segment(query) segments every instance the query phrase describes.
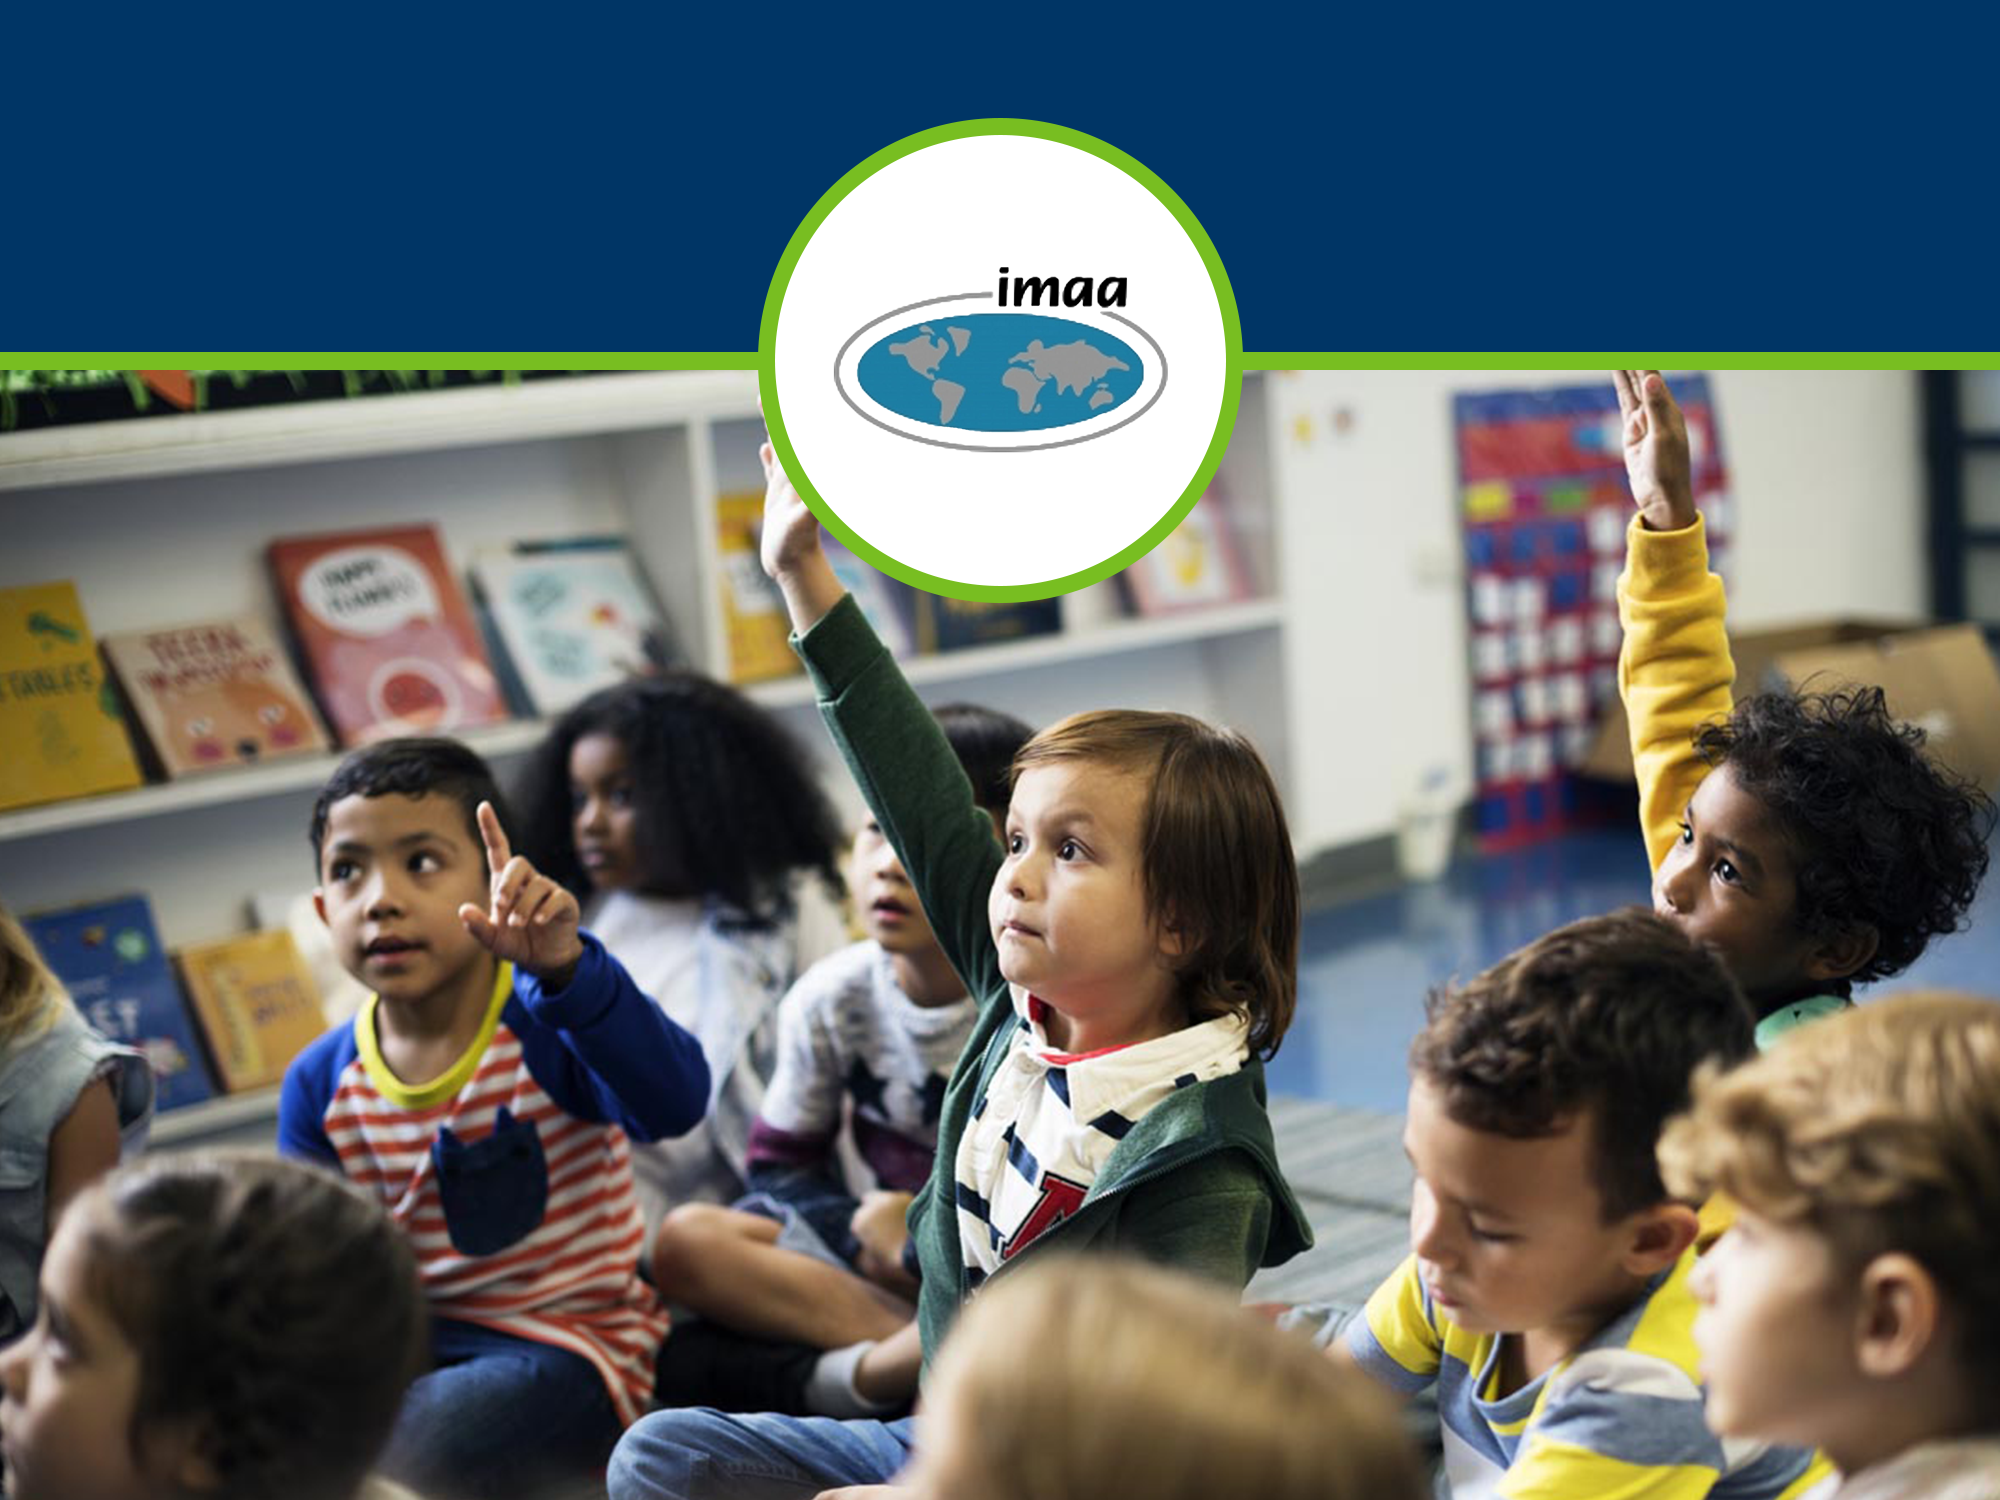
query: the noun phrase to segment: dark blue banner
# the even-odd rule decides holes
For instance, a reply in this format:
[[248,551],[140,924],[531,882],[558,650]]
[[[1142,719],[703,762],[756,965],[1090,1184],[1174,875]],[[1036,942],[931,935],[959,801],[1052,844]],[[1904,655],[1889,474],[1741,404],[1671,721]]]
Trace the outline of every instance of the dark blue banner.
[[898,138],[953,120],[993,116],[1039,118],[1102,137],[1160,174],[1204,223],[1233,282],[1248,351],[2000,350],[2000,310],[1991,258],[1990,79],[1995,12],[1900,36],[1892,19],[1849,31],[1830,13],[1640,7],[1330,8],[926,7],[861,25],[856,8],[567,5],[513,11],[493,6],[202,7],[150,12],[54,5],[17,6],[0,60],[7,111],[4,343],[13,350],[749,351],[782,247],[817,198],[854,164]]

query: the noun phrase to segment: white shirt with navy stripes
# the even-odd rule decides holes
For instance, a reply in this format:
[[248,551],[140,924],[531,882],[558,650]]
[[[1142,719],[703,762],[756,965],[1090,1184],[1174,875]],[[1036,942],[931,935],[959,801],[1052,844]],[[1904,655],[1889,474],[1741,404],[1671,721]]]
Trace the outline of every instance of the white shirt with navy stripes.
[[1043,1026],[1044,1002],[1016,990],[1014,1002],[1020,1021],[1008,1054],[976,1103],[956,1155],[954,1175],[962,1258],[974,1286],[1080,1207],[1112,1150],[1145,1113],[1177,1089],[1237,1072],[1248,1056],[1247,1023],[1234,1016],[1221,1017],[1144,1042],[1074,1056],[1052,1047]]

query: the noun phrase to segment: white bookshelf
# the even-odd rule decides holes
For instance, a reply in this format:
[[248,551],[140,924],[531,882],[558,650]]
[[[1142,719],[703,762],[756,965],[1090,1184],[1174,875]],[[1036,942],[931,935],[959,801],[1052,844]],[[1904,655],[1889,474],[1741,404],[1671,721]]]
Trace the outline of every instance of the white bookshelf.
[[[727,677],[714,514],[718,494],[762,489],[755,376],[747,371],[615,373],[0,434],[0,510],[10,526],[0,557],[0,587],[73,578],[95,635],[243,614],[280,618],[264,559],[266,543],[282,535],[427,522],[439,527],[449,563],[461,574],[476,551],[524,538],[624,533],[649,573],[687,658],[713,675]],[[1225,475],[1258,598],[1203,613],[1072,623],[1058,634],[909,660],[904,668],[927,698],[983,700],[1040,724],[1077,709],[1115,704],[1177,709],[1239,724],[1258,738],[1282,776],[1290,759],[1283,667],[1288,603],[1269,594],[1279,573],[1270,489],[1272,429],[1264,376],[1250,377]],[[312,798],[336,757],[312,756],[0,814],[0,900],[28,912],[140,890],[149,895],[169,947],[242,930],[252,896],[296,893],[312,883],[305,831]],[[859,805],[836,765],[801,675],[747,686],[822,760],[830,789],[849,813]],[[517,721],[465,735],[507,778],[547,725]]]
[[[906,675],[920,687],[947,683],[973,689],[981,678],[1250,632],[1276,629],[1281,620],[1278,601],[1265,599],[1158,619],[1126,619],[1083,630],[905,661]],[[209,775],[0,813],[0,843],[110,823],[118,823],[312,790],[324,782],[340,759],[337,754],[300,755],[261,766],[219,770]],[[532,747],[548,731],[550,721],[534,719],[466,731],[463,740],[490,760],[505,760]],[[787,708],[811,703],[810,683],[802,675],[746,685],[746,695],[770,708]]]

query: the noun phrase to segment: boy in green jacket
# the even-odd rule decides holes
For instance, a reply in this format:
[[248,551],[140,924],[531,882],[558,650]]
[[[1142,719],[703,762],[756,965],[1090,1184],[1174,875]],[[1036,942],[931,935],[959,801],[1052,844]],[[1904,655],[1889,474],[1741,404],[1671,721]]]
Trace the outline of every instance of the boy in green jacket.
[[[1259,1060],[1274,1051],[1293,1013],[1300,906],[1296,868],[1280,800],[1263,761],[1244,738],[1180,715],[1116,711],[1077,715],[1038,734],[1018,755],[1002,850],[941,732],[828,566],[813,519],[766,445],[765,567],[780,584],[827,724],[982,1015],[943,1098],[935,1170],[909,1215],[921,1276],[919,1335],[861,1372],[882,1392],[898,1358],[929,1361],[964,1299],[1035,1246],[1136,1255],[1242,1287],[1259,1266],[1279,1264],[1310,1244],[1310,1230],[1277,1165]],[[608,1483],[613,1500],[706,1495],[810,1495],[833,1486],[885,1483],[904,1465],[913,1423],[731,1415],[702,1410],[655,1413],[631,1430],[615,1455]]]

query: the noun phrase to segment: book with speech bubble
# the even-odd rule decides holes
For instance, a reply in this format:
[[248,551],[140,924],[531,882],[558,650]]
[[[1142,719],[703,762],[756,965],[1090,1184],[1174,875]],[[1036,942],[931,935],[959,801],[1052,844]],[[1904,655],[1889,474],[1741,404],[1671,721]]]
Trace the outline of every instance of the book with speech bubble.
[[326,716],[342,746],[353,747],[400,735],[450,735],[507,719],[507,709],[467,601],[448,568],[436,528],[417,526],[281,539],[271,542],[267,557],[301,657]]

